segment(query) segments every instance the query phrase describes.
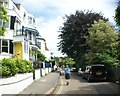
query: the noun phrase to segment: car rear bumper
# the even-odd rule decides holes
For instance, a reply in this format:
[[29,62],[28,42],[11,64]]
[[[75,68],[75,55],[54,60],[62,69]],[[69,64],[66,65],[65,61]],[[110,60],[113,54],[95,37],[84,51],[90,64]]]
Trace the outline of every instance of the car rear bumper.
[[92,80],[106,80],[108,78],[104,77],[100,77],[90,76],[88,77]]

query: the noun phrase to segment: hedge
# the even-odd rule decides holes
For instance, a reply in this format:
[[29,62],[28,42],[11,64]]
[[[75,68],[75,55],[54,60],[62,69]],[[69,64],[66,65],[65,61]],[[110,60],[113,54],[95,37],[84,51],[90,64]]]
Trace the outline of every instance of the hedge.
[[21,60],[14,58],[8,58],[6,59],[7,58],[3,59],[0,61],[1,66],[0,64],[0,69],[3,69],[1,71],[1,75],[4,76],[13,76],[17,74],[18,73],[23,73],[32,72],[33,69],[32,64],[32,63],[26,60]]

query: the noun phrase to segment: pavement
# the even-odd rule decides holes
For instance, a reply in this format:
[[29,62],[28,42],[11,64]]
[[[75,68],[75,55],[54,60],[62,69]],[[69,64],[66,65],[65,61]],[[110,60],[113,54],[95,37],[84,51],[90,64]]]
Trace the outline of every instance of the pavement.
[[59,73],[57,72],[52,72],[46,75],[47,76],[42,77],[36,81],[35,81],[26,88],[21,92],[19,94],[18,96],[20,95],[21,96],[23,95],[21,94],[34,94],[36,96],[37,95],[38,96],[38,94],[51,94],[54,90],[57,85],[59,78]]

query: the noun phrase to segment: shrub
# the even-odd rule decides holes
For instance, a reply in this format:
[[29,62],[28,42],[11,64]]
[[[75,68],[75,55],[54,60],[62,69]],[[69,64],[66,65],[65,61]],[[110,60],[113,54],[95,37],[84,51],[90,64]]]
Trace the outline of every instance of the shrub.
[[4,59],[0,61],[0,65],[1,63],[0,69],[2,69],[0,74],[3,76],[13,76],[17,74],[17,73],[21,73],[32,72],[33,68],[32,65],[33,64],[26,60],[21,60],[14,58],[10,58],[8,59]]
[[16,66],[17,66],[19,71],[17,72],[20,73],[32,72],[33,66],[32,68],[32,63],[26,60],[18,60],[17,58],[16,62]]
[[32,72],[33,68],[32,65],[32,63],[26,60],[23,60],[21,61],[25,67],[26,70],[24,71],[28,72]]
[[4,59],[1,61],[2,67],[2,76],[13,76],[17,74],[17,68],[15,63],[14,60],[10,59]]
[[2,66],[2,74],[0,75],[5,76],[10,76],[10,72],[11,73],[9,68],[6,66]]

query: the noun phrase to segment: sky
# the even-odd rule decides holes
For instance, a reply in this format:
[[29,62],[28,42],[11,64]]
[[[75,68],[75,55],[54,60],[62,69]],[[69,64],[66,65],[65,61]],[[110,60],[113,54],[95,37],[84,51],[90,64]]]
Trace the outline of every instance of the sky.
[[115,15],[115,10],[117,6],[116,2],[119,0],[12,0],[16,3],[20,3],[24,6],[27,11],[35,16],[36,20],[36,26],[41,35],[46,41],[48,49],[52,52],[54,56],[62,56],[60,52],[58,52],[58,48],[57,48],[59,40],[58,38],[59,32],[58,32],[60,27],[61,27],[64,21],[63,20],[63,16],[64,18],[66,14],[67,15],[74,14],[76,10],[80,10],[78,11],[85,10],[92,10],[93,12],[102,13],[104,17],[108,18],[110,22],[114,24],[115,23],[113,19],[114,13]]

